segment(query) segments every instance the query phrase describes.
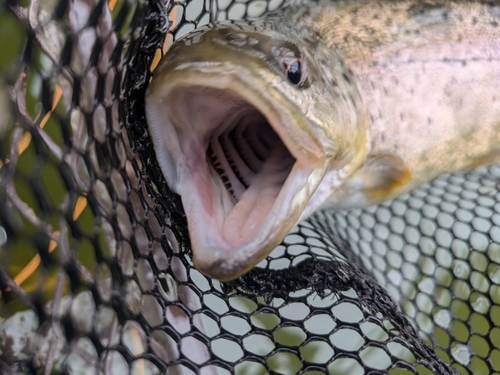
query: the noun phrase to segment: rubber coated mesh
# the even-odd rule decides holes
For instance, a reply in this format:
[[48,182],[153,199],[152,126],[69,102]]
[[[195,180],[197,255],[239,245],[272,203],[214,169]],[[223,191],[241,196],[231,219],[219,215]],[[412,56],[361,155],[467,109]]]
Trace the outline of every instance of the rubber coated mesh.
[[9,1],[0,4],[0,238],[0,374],[26,373],[47,374],[355,374],[500,374],[500,168],[492,167],[442,177],[394,201],[352,212],[319,212],[297,227],[260,266],[236,281],[221,284],[202,275],[191,266],[187,228],[179,197],[169,192],[155,158],[144,117],[144,92],[158,58],[177,37],[211,21],[260,15],[281,5],[281,0],[168,2],[164,1],[35,0]]

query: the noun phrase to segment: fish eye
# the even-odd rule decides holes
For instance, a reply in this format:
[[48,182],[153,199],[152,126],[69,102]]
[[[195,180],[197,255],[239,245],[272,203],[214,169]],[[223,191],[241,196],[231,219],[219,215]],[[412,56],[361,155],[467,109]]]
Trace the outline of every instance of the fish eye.
[[289,81],[295,85],[299,85],[302,81],[302,63],[300,59],[298,58],[294,58],[292,59],[288,59],[284,61],[285,72]]

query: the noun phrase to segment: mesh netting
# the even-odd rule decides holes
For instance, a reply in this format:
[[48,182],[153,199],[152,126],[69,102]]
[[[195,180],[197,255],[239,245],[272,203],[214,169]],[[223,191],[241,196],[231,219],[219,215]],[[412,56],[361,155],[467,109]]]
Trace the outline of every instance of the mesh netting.
[[179,197],[169,191],[155,158],[144,115],[144,92],[159,57],[177,37],[214,20],[258,16],[281,5],[281,0],[168,2],[164,1],[35,0],[3,3],[0,15],[1,47],[0,126],[0,373],[137,374],[273,374],[409,374],[500,374],[500,168],[490,167],[441,177],[394,201],[361,210],[346,212],[321,211],[297,227],[265,261],[245,276],[230,283],[220,283],[204,276],[191,266],[187,227]]

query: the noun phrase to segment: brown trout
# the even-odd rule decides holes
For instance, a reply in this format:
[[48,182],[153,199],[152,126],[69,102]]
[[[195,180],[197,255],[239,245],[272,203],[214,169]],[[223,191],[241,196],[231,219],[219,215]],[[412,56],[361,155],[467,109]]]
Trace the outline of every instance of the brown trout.
[[228,21],[197,30],[175,42],[162,60],[146,93],[146,115],[159,164],[171,189],[181,195],[187,218],[195,266],[205,274],[221,280],[231,280],[248,271],[271,252],[297,223],[318,209],[328,207],[341,209],[365,206],[395,197],[442,173],[494,163],[500,160],[500,2],[427,0],[385,1],[353,0],[319,3],[287,8],[253,21]]

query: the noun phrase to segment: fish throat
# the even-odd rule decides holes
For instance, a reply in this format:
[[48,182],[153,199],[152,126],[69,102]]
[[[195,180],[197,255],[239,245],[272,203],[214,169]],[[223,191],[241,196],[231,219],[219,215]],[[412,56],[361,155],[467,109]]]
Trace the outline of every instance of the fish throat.
[[233,245],[242,244],[254,235],[260,228],[272,209],[296,161],[275,131],[265,115],[254,106],[236,95],[223,90],[203,87],[177,92],[174,97],[185,99],[179,105],[184,108],[177,107],[177,117],[183,120],[181,125],[191,130],[183,133],[196,138],[187,143],[190,147],[185,152],[189,165],[193,165],[190,160],[204,160],[206,177],[199,178],[195,184],[199,190],[199,195],[208,197],[203,203],[209,218],[219,219],[220,229],[224,239]]
[[219,135],[217,131],[211,136],[207,151],[207,161],[211,168],[218,174],[235,205],[246,198],[252,200],[258,197],[260,193],[266,193],[272,196],[277,196],[292,168],[295,160],[271,126],[265,117],[252,107],[253,111],[243,110],[240,116]]

